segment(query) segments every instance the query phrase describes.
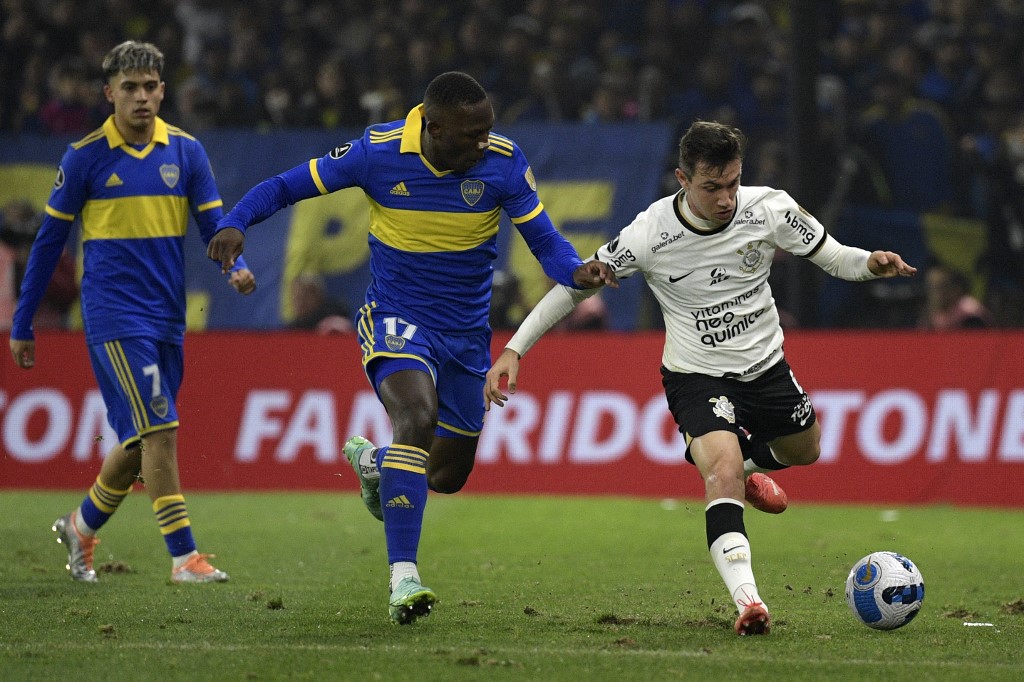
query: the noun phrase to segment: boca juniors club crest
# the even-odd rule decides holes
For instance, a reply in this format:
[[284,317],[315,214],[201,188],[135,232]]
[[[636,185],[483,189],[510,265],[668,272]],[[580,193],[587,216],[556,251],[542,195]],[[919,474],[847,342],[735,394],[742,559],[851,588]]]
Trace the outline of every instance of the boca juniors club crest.
[[150,407],[155,414],[161,418],[166,417],[169,407],[169,403],[166,397],[162,395],[160,395],[153,398],[150,403]]
[[401,336],[390,334],[385,335],[385,343],[390,350],[396,352],[402,350],[406,344],[406,339]]
[[462,182],[461,187],[462,198],[469,206],[473,206],[479,201],[483,194],[484,190],[484,184],[481,180],[466,180]]
[[169,188],[173,189],[177,184],[180,178],[180,170],[178,166],[174,164],[165,164],[160,166],[159,170],[162,180]]

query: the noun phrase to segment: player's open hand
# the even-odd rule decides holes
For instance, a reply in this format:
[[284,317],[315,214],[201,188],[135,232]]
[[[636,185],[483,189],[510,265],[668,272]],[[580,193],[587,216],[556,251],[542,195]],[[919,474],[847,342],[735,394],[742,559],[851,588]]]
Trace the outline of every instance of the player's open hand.
[[231,272],[229,282],[240,294],[245,295],[251,294],[256,288],[256,280],[254,274],[248,269],[244,268]]
[[879,277],[886,278],[898,276],[908,277],[912,276],[917,272],[917,268],[911,266],[903,261],[900,255],[889,251],[873,251],[868,258],[868,269],[875,275]]
[[10,339],[10,347],[15,363],[20,367],[24,369],[29,369],[33,367],[35,363],[35,342],[32,340],[20,340]]
[[614,272],[607,264],[597,260],[591,260],[584,263],[575,270],[574,275],[574,281],[580,288],[587,289],[591,289],[598,288],[602,286],[609,286],[613,288],[618,288],[618,283]]
[[506,348],[485,375],[484,397],[485,401],[485,410],[489,410],[492,402],[502,408],[509,397],[501,390],[502,377],[507,377],[508,392],[513,395],[516,391],[520,356],[515,351]]
[[210,259],[221,263],[221,272],[226,275],[234,265],[238,256],[242,254],[244,246],[244,235],[238,228],[228,227],[217,232],[208,244],[207,254]]

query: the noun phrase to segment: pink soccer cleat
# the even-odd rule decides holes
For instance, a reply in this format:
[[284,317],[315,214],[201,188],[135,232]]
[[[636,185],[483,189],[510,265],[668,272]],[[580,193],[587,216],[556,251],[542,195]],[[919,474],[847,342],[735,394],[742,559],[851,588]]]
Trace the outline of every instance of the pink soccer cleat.
[[747,479],[745,485],[745,499],[752,507],[766,513],[777,514],[784,512],[788,506],[788,495],[776,483],[772,478],[762,473],[753,473]]
[[763,604],[755,602],[744,609],[735,622],[734,628],[737,635],[743,636],[768,634],[770,631],[770,617],[766,609]]

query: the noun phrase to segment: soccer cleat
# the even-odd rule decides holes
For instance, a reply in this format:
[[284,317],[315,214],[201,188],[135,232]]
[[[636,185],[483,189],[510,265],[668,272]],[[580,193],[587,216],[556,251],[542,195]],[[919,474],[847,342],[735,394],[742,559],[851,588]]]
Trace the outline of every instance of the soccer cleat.
[[345,443],[343,451],[358,477],[361,489],[361,496],[365,506],[373,516],[379,520],[383,521],[383,516],[379,492],[380,479],[379,474],[375,477],[366,475],[377,471],[372,461],[361,464],[360,460],[364,452],[371,451],[376,447],[368,440],[360,436],[354,436]]
[[186,563],[172,571],[171,581],[175,583],[195,583],[226,582],[229,578],[228,574],[212,566],[207,560],[215,555],[195,553]]
[[66,566],[74,580],[86,582],[97,582],[97,577],[93,567],[93,559],[95,546],[101,542],[94,536],[86,536],[79,533],[75,525],[74,517],[77,510],[55,520],[51,529],[57,533],[57,542],[66,546],[68,553],[68,562]]
[[736,634],[741,636],[769,634],[770,630],[770,616],[762,603],[753,603],[745,608],[736,621],[734,627]]
[[389,613],[393,622],[402,625],[413,623],[417,618],[429,616],[437,599],[436,594],[430,589],[421,585],[419,581],[412,577],[406,577],[400,581],[391,594],[389,602]]
[[773,479],[762,473],[757,472],[750,474],[745,483],[745,499],[752,507],[766,513],[777,514],[784,512],[788,506],[788,495],[776,483]]

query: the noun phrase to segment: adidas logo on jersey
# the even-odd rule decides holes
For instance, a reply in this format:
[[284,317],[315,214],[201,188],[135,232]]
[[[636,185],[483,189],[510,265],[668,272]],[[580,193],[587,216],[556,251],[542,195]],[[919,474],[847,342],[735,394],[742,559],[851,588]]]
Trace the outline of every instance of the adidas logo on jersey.
[[390,191],[390,194],[394,195],[405,196],[411,196],[410,192],[407,189],[404,182],[400,182],[393,187]]
[[124,184],[122,180],[121,180],[116,173],[112,173],[105,183],[105,187],[113,187],[120,186]]
[[390,508],[400,508],[411,509],[415,508],[405,495],[400,495],[390,500],[384,505]]

